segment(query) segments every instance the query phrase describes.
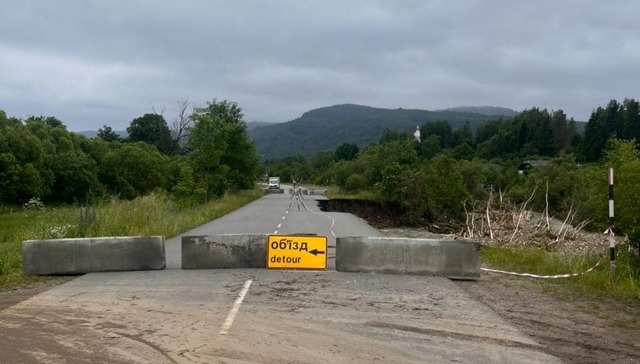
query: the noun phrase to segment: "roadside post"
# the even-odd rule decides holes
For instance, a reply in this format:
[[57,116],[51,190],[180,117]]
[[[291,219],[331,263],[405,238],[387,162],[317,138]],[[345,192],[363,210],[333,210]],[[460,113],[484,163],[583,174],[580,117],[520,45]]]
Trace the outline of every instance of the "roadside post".
[[611,278],[614,282],[616,277],[615,271],[616,265],[615,243],[614,222],[614,197],[613,193],[614,179],[614,171],[612,167],[609,168],[608,179],[609,184],[608,186],[609,208],[609,226],[606,232],[609,236],[610,265],[610,272]]

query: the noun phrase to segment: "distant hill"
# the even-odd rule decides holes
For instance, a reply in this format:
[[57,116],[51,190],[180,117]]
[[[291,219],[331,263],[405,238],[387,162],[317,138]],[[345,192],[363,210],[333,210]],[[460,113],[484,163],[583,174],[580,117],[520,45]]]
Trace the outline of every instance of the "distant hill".
[[[252,121],[246,123],[247,127],[247,130],[252,130],[258,127],[267,126],[275,124],[276,123],[268,122]],[[81,131],[75,132],[88,138],[92,138],[97,137],[98,131],[96,130],[88,130],[84,131]],[[122,139],[127,138],[128,134],[126,130],[119,131],[115,131]]]
[[484,115],[489,116],[493,116],[514,117],[520,113],[509,108],[490,106],[466,106],[464,107],[457,107],[444,109],[450,111],[455,111],[472,113]]
[[246,123],[247,127],[247,130],[252,130],[258,127],[267,126],[272,125],[277,123],[268,122],[252,121]]
[[[447,120],[455,130],[468,122],[474,131],[481,122],[507,115],[501,113],[489,115],[466,111],[444,110],[432,111],[413,109],[386,109],[350,104],[342,104],[308,111],[298,118],[288,122],[258,127],[248,131],[250,137],[255,141],[257,150],[263,159],[279,159],[301,153],[308,156],[321,151],[332,151],[345,142],[354,143],[361,147],[368,145],[379,140],[385,128],[413,132],[416,127],[428,122]],[[504,108],[511,117],[515,111]],[[498,111],[503,108],[494,108]]]

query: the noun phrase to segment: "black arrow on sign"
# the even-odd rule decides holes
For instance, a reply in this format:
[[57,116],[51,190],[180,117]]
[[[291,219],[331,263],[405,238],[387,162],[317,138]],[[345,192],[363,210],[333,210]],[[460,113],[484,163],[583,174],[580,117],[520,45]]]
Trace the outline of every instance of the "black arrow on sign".
[[325,254],[325,252],[324,251],[320,251],[316,249],[314,249],[308,252],[312,254],[315,256],[317,256],[319,254]]

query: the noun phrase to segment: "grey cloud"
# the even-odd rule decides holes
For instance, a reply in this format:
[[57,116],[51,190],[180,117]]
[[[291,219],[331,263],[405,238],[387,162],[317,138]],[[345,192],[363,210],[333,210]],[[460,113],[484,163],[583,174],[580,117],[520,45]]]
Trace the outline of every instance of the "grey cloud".
[[0,14],[0,69],[0,107],[11,115],[42,114],[59,116],[72,130],[95,129],[104,124],[123,130],[132,119],[152,109],[164,110],[170,122],[178,99],[188,98],[200,105],[212,98],[236,100],[245,111],[245,120],[287,121],[314,107],[351,102],[374,106],[436,109],[464,105],[496,105],[521,109],[533,106],[563,110],[580,120],[586,120],[593,108],[604,104],[611,98],[639,97],[635,83],[640,56],[640,29],[635,16],[640,8],[634,1],[546,1],[527,2],[501,1],[166,1],[31,1],[5,3]]

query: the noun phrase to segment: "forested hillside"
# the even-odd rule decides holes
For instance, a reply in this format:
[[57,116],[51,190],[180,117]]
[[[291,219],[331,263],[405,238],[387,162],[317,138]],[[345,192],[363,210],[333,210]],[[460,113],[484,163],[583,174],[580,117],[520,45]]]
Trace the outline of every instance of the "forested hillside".
[[[460,111],[452,111],[448,110],[434,111],[403,109],[386,109],[350,104],[343,104],[311,110],[303,114],[300,118],[284,123],[258,127],[249,131],[249,135],[255,142],[257,151],[263,159],[279,159],[300,153],[308,157],[320,151],[334,150],[344,142],[354,143],[360,147],[368,145],[380,139],[385,129],[405,131],[413,131],[418,126],[430,121],[448,121],[452,128],[457,129],[468,123],[471,129],[475,130],[482,122],[492,118],[499,118],[499,115],[490,115]],[[498,112],[504,111],[498,108]]]
[[495,116],[512,117],[516,116],[519,113],[514,110],[507,108],[502,107],[486,106],[469,106],[465,107],[456,107],[445,109],[445,110],[449,111],[466,112],[478,114],[495,117]]

